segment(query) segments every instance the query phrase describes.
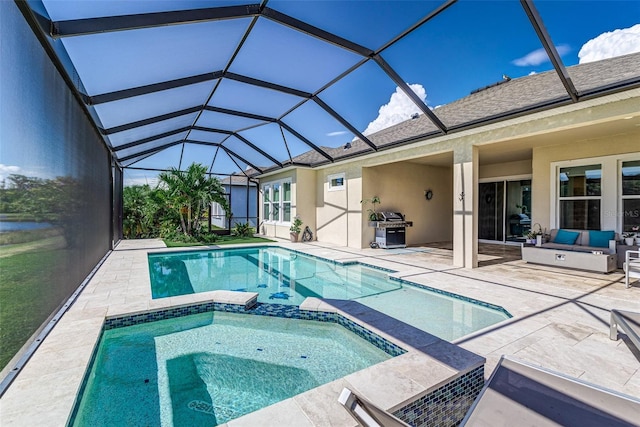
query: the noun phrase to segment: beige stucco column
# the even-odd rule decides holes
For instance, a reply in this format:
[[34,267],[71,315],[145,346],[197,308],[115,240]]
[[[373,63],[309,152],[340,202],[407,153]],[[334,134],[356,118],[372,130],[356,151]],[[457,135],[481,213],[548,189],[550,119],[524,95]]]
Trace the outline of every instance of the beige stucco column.
[[453,216],[453,264],[457,267],[475,268],[478,264],[477,260],[478,238],[477,198],[478,186],[478,149],[470,144],[457,146],[454,150],[453,181]]

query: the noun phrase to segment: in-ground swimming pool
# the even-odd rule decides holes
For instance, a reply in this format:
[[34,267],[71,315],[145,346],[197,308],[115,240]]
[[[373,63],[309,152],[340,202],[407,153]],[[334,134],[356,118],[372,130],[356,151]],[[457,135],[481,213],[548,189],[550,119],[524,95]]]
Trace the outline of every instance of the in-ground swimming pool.
[[314,321],[221,312],[215,311],[158,321],[104,331],[73,422],[73,426],[215,426],[385,360],[391,356],[338,324]]
[[382,293],[400,288],[400,284],[388,281],[385,272],[354,263],[344,265],[300,254],[293,251],[275,247],[255,247],[247,248],[154,254],[148,256],[153,298],[158,298],[216,290],[227,290],[253,292],[258,292],[258,301],[292,305],[299,305],[308,297],[351,299]]
[[439,337],[451,341],[509,318],[509,314],[502,308],[445,292],[440,292],[409,282],[390,279],[387,271],[372,268],[356,262],[345,264],[336,263],[277,247],[253,247],[248,248],[153,254],[148,256],[153,298],[158,298],[223,289],[239,291],[258,292],[258,302],[298,305],[307,297],[354,300]]

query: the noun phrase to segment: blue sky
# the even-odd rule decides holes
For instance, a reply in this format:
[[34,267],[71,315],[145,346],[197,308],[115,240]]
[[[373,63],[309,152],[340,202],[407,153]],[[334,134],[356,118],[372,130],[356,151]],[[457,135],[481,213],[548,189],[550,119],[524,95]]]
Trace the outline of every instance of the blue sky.
[[[450,103],[477,89],[501,80],[503,75],[516,78],[553,69],[518,0],[495,1],[460,1],[380,54],[431,108]],[[63,38],[63,43],[75,65],[89,95],[93,95],[223,69],[251,20],[240,19]],[[333,78],[363,59],[355,54],[260,17],[229,71],[315,93]],[[585,61],[640,51],[640,1],[539,1],[534,2],[566,66],[571,66]],[[269,1],[268,6],[376,51],[397,35],[442,3],[434,1]],[[202,104],[241,110],[278,118],[303,99],[225,79],[210,100],[215,81],[95,106],[105,128]],[[318,96],[362,132],[384,128],[419,111],[373,61],[369,61]],[[186,2],[141,0],[85,1],[43,0],[53,21],[111,15],[240,4],[245,2],[213,1]],[[355,136],[310,101],[282,119],[318,146],[339,147]],[[193,123],[197,125],[234,131],[261,123],[217,113],[184,115],[173,120],[113,135],[110,142],[116,146]],[[266,125],[245,130],[239,133],[281,161],[309,150],[308,146],[294,135],[284,130],[285,146],[278,126]],[[177,146],[132,165],[138,167],[165,168],[198,160],[210,167],[216,149],[190,144]],[[3,147],[0,163],[0,175],[17,170],[43,175],[41,165],[29,164],[29,160]],[[224,144],[258,166],[272,163],[233,137]],[[240,160],[233,162],[225,152],[218,151],[214,170],[227,174],[248,166]],[[127,171],[127,182],[153,182],[155,172]],[[192,131],[188,138],[219,143],[225,135]],[[144,145],[152,148],[184,135],[180,135]]]

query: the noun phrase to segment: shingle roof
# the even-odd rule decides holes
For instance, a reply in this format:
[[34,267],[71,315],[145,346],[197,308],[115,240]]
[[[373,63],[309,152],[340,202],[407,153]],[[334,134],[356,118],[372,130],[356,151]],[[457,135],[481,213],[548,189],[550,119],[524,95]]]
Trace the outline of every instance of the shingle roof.
[[[463,98],[435,109],[436,114],[448,128],[454,128],[493,118],[503,117],[547,106],[549,108],[558,103],[570,102],[570,98],[556,72],[553,70],[501,82],[475,92]],[[640,52],[628,55],[567,67],[569,75],[578,89],[580,95],[584,95],[596,89],[615,83],[640,77]],[[408,120],[367,136],[376,146],[382,147],[417,138],[427,137],[430,133],[436,136],[440,134],[438,128],[423,114],[417,118]],[[360,153],[371,152],[371,148],[360,139],[352,140],[350,149],[321,147],[335,159],[349,157]],[[294,162],[309,164],[325,163],[326,159],[313,149],[294,158]]]
[[[438,117],[449,127],[458,126],[486,118],[514,113],[540,105],[571,100],[555,71],[545,72],[514,79],[471,94],[434,110]],[[640,52],[628,55],[567,67],[568,72],[575,84],[579,82],[577,88],[581,94],[612,83],[634,78],[640,77]],[[370,140],[378,146],[382,146],[413,138],[431,132],[437,132],[437,128],[429,120],[426,116],[422,115],[417,119],[409,120],[390,127],[369,136]]]
[[[247,180],[249,179],[245,176],[243,175],[234,175],[223,178],[219,181],[224,185],[229,185],[231,182],[231,185],[240,185],[244,186],[247,185]],[[249,185],[251,186],[255,186],[257,184],[253,183],[255,182],[249,181]],[[251,171],[254,172],[256,171]]]

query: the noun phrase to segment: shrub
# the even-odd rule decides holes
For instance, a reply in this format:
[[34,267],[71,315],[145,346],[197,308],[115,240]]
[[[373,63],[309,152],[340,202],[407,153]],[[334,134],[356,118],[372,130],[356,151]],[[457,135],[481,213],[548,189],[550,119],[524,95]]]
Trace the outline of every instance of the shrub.
[[246,223],[236,223],[233,229],[232,230],[232,235],[240,237],[252,237],[255,231],[254,231],[253,227],[250,226],[248,222]]

